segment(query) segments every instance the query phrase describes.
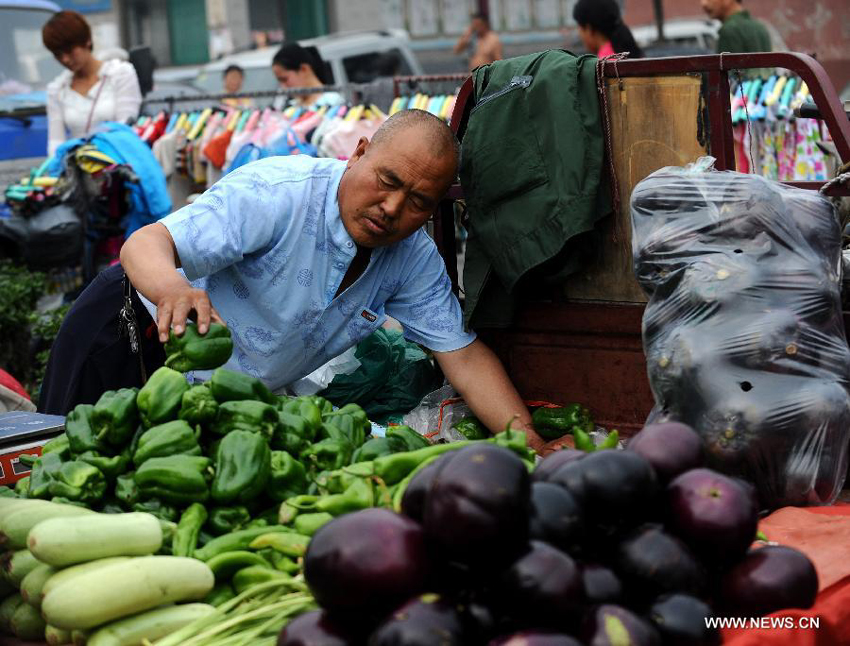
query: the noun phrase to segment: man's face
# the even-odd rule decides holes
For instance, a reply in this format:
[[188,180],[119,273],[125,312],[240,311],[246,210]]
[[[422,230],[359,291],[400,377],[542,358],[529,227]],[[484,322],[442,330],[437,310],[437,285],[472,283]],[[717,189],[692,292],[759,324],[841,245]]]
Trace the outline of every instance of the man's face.
[[483,19],[479,18],[474,18],[471,23],[473,31],[477,34],[482,35],[486,33],[487,29],[487,23]]
[[242,73],[236,70],[231,70],[224,76],[224,88],[227,93],[237,93],[241,89],[243,81]]
[[732,5],[737,1],[735,0],[701,0],[701,5],[703,10],[710,18],[715,19],[722,20],[726,18]]
[[435,156],[430,146],[424,142],[421,131],[415,127],[408,127],[395,134],[391,140],[377,146],[371,146],[366,138],[361,139],[354,154],[349,161],[341,182],[338,195],[341,217],[348,232],[359,246],[370,248],[391,245],[411,235],[428,220],[439,200],[451,184],[456,171],[455,162],[450,155]]

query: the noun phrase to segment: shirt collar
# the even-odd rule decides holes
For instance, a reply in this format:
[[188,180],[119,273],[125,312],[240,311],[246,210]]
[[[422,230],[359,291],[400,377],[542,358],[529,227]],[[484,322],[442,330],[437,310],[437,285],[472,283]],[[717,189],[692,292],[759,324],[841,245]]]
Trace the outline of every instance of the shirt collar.
[[326,216],[326,227],[331,241],[338,249],[350,251],[350,255],[354,256],[355,248],[354,241],[346,229],[342,221],[339,208],[338,195],[338,191],[341,180],[346,168],[346,163],[341,161],[338,166],[333,170],[326,198],[325,210]]

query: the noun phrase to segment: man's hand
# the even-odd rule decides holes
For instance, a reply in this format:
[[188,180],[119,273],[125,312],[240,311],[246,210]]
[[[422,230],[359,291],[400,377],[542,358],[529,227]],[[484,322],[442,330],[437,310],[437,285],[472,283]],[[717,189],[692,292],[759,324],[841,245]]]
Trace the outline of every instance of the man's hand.
[[542,449],[545,443],[534,429],[529,412],[507,375],[500,361],[482,341],[477,340],[465,348],[449,352],[435,352],[435,357],[448,380],[464,399],[478,418],[492,433],[502,432],[511,419],[511,427],[526,432],[528,445],[536,451]]
[[[173,326],[175,335],[180,336],[184,332],[185,321],[191,317],[195,319],[198,327],[198,332],[203,335],[207,332],[210,322],[215,322],[225,325],[224,321],[212,306],[207,293],[203,290],[193,288],[188,282],[183,286],[166,293],[157,303],[157,323],[160,342],[164,343],[168,340],[169,330]],[[194,311],[195,316],[191,316]]]

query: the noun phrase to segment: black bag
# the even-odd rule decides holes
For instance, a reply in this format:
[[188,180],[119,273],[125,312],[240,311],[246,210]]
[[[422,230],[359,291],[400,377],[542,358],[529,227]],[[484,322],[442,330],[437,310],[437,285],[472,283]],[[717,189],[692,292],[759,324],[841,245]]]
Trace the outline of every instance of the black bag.
[[21,256],[28,266],[34,269],[45,269],[79,264],[83,252],[84,238],[84,226],[75,210],[68,204],[63,203],[45,209],[25,220],[26,236]]

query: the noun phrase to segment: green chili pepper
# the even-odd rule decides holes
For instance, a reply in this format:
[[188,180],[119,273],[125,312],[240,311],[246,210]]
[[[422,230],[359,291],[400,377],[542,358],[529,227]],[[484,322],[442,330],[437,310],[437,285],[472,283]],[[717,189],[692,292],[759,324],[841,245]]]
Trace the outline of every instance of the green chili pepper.
[[282,525],[275,526],[270,526],[245,529],[223,535],[212,539],[201,548],[197,549],[194,554],[194,558],[204,561],[207,561],[217,555],[229,551],[246,550],[254,539],[265,534],[276,532],[291,533],[292,529]]
[[65,422],[65,433],[68,438],[70,453],[75,456],[91,450],[101,453],[108,452],[106,443],[98,439],[93,429],[91,417],[95,405],[87,404],[78,404],[67,416]]
[[164,347],[166,355],[165,365],[181,373],[197,370],[211,370],[223,365],[228,361],[232,353],[233,345],[229,329],[218,323],[211,323],[206,333],[201,336],[196,325],[186,325],[182,335],[176,336],[172,329],[169,333],[169,338]]
[[199,533],[208,516],[206,508],[201,503],[192,503],[181,515],[176,531],[172,540],[172,554],[175,556],[191,557],[196,549]]
[[176,455],[172,456],[151,458],[147,460],[136,470],[134,478],[142,497],[156,497],[168,502],[179,504],[206,501],[209,496],[208,480],[210,475],[211,459],[201,456]]
[[128,507],[139,501],[139,491],[134,479],[135,472],[129,472],[122,475],[117,476],[115,483],[114,494],[116,498]]
[[177,508],[158,499],[150,499],[133,503],[131,506],[132,511],[149,513],[162,521],[175,522],[179,519],[179,512]]
[[207,525],[211,532],[216,535],[220,535],[243,529],[251,520],[251,515],[245,506],[237,505],[236,506],[216,507],[210,509]]
[[202,600],[202,602],[217,607],[222,605],[236,596],[236,595],[230,583],[221,583],[215,585],[211,592]]
[[131,438],[137,426],[138,420],[138,412],[136,401],[138,389],[134,388],[123,388],[116,391],[107,391],[102,394],[91,413],[91,425],[98,439],[104,441],[113,446],[124,447]]
[[368,440],[361,446],[355,450],[352,456],[352,463],[364,462],[374,460],[375,458],[409,450],[407,444],[401,437],[394,435],[385,437],[375,437]]
[[303,450],[309,446],[314,436],[313,432],[308,429],[307,423],[302,417],[281,410],[278,414],[278,424],[271,441],[272,448],[285,451],[293,456],[298,456]]
[[387,427],[387,437],[399,437],[407,444],[407,450],[412,451],[431,446],[431,442],[418,432],[406,425],[397,425]]
[[266,547],[270,547],[288,556],[297,558],[304,556],[308,545],[310,541],[310,537],[292,532],[275,532],[271,533],[262,534],[253,540],[249,546],[252,549],[261,549]]
[[127,449],[120,454],[110,457],[101,455],[94,451],[88,451],[78,456],[78,460],[88,463],[100,470],[107,479],[112,480],[126,471],[130,463],[130,456],[129,449]]
[[315,474],[322,471],[332,471],[340,468],[350,463],[354,447],[348,442],[342,442],[331,439],[324,439],[306,448],[300,455],[300,459],[305,465],[310,473]]
[[205,426],[213,422],[217,416],[218,408],[218,403],[215,399],[209,387],[205,385],[194,385],[182,395],[181,407],[178,415],[179,419],[183,420],[194,426],[199,425]]
[[242,550],[237,550],[221,553],[205,561],[215,576],[217,582],[227,581],[239,570],[251,566],[258,566],[270,568],[268,562],[260,555],[254,552]]
[[468,440],[443,444],[436,444],[418,450],[395,454],[374,459],[374,474],[380,478],[387,485],[393,485],[399,482],[411,471],[422,462],[432,456],[441,454],[445,452],[462,448],[471,444]]
[[52,495],[49,490],[50,485],[55,479],[63,463],[62,459],[58,453],[54,452],[43,455],[35,460],[31,468],[28,484],[27,497],[32,498],[49,499]]
[[489,432],[477,418],[473,416],[468,416],[461,419],[451,427],[455,429],[468,440],[481,440],[486,439],[490,436]]
[[617,430],[612,430],[605,439],[595,450],[600,450],[613,449],[617,448],[619,441],[619,434]]
[[590,436],[581,427],[577,426],[572,429],[576,449],[586,452],[593,452],[597,449]]
[[277,502],[281,502],[292,496],[305,492],[308,486],[308,481],[305,467],[288,453],[284,451],[271,451],[271,473],[269,485],[267,491],[268,497]]
[[64,462],[48,486],[51,496],[58,496],[85,503],[92,503],[100,500],[105,494],[107,485],[105,476],[94,466],[82,461]]
[[250,566],[240,570],[233,575],[232,584],[238,595],[250,588],[262,583],[275,580],[291,580],[292,577],[287,573],[265,566]]
[[136,450],[133,456],[133,462],[138,467],[150,458],[174,455],[201,455],[201,450],[197,437],[197,432],[186,422],[182,420],[177,420],[151,427],[140,436]]
[[299,514],[294,520],[293,527],[297,533],[308,536],[312,536],[318,529],[332,520],[334,516],[326,512],[318,512],[314,513],[309,513]]
[[253,500],[263,491],[270,477],[271,463],[271,452],[267,440],[263,435],[245,430],[232,430],[223,438],[217,452],[215,476],[212,483],[211,494],[213,500],[220,503],[227,503],[235,501],[246,502]]
[[296,507],[301,511],[330,513],[333,517],[354,511],[371,507],[375,504],[374,486],[369,481],[362,479],[356,479],[343,493],[324,496],[297,496],[287,500],[287,504]]
[[209,382],[209,386],[215,399],[220,403],[231,401],[248,400],[256,400],[271,404],[277,404],[277,399],[262,381],[254,377],[223,368],[217,368],[213,373]]
[[63,433],[51,439],[42,446],[41,454],[44,455],[48,453],[58,453],[63,461],[67,461],[71,458],[70,449],[70,443],[68,437],[65,433]]
[[182,402],[182,396],[188,390],[189,385],[182,373],[165,366],[162,366],[155,371],[137,394],[137,407],[142,424],[147,428],[167,422],[175,418]]
[[279,412],[271,405],[258,401],[244,400],[246,401],[228,401],[219,406],[216,418],[210,427],[211,432],[218,435],[225,435],[234,430],[243,430],[262,434],[269,438],[273,437],[279,426]]

